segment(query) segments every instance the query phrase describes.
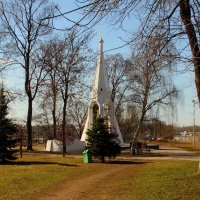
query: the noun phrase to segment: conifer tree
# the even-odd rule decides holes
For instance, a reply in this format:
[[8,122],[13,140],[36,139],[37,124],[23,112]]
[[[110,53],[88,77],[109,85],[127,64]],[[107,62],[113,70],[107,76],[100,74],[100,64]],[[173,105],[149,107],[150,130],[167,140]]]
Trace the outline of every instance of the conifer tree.
[[16,156],[15,155],[18,150],[14,149],[16,146],[18,140],[14,137],[14,133],[15,134],[17,130],[16,126],[12,121],[12,120],[7,118],[8,112],[8,105],[9,101],[6,95],[5,94],[5,90],[3,84],[0,89],[0,162],[4,162],[10,160],[15,160],[16,158]]
[[86,134],[88,135],[87,144],[87,149],[89,149],[91,153],[92,156],[98,157],[100,158],[102,163],[106,162],[105,161],[105,157],[113,158],[119,154],[120,154],[121,149],[119,145],[116,141],[117,137],[117,134],[109,132],[107,126],[106,126],[103,118],[99,117],[100,118],[97,118],[95,122],[92,126],[92,128],[88,130]]

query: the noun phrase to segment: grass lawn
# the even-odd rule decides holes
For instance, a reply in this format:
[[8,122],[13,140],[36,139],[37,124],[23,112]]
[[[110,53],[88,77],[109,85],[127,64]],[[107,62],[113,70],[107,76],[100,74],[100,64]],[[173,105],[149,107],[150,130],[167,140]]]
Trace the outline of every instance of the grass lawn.
[[199,199],[200,195],[200,187],[199,183],[200,177],[197,173],[197,162],[190,162],[180,161],[174,162],[167,161],[161,162],[150,163],[143,166],[139,171],[136,176],[129,174],[127,174],[126,180],[121,183],[126,189],[126,193],[124,190],[124,195],[117,199],[123,199],[130,200],[128,199],[145,200],[155,200],[159,199],[164,200],[185,200],[189,199],[195,200]]
[[186,161],[161,161],[145,162],[121,161],[117,160],[110,163],[103,164],[97,163],[87,164],[83,164],[82,159],[74,158],[63,158],[59,155],[27,155],[20,159],[19,159],[12,164],[0,165],[0,199],[4,200],[21,199],[28,199],[36,197],[41,194],[55,189],[59,184],[72,181],[73,180],[82,180],[90,176],[107,171],[115,167],[120,169],[119,173],[113,174],[109,174],[96,185],[94,184],[95,189],[88,191],[87,199],[90,200],[96,199],[103,200],[151,200],[177,200],[181,199],[199,200],[200,196],[200,176],[197,174],[198,162]]
[[87,166],[81,166],[82,160],[78,159],[62,158],[64,157],[54,155],[50,157],[49,156],[31,155],[27,155],[22,158],[20,158],[16,161],[11,164],[0,165],[0,199],[8,200],[15,199],[27,199],[27,195],[31,196],[35,193],[40,191],[54,187],[57,183],[74,178],[81,173],[83,176],[90,172],[88,172]]

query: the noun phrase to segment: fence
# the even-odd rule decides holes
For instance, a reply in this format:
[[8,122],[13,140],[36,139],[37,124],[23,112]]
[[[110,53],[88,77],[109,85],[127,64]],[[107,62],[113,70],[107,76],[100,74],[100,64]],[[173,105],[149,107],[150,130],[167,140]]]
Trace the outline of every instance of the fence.
[[[187,142],[192,142],[193,140],[193,136],[174,136],[174,140],[176,141]],[[198,135],[196,136],[195,137],[195,141],[200,141],[200,136]]]

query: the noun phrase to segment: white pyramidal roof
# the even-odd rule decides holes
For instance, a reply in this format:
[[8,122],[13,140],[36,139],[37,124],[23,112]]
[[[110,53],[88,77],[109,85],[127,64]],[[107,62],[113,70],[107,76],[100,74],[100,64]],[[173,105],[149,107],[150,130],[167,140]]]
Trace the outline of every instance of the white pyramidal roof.
[[99,41],[100,46],[99,47],[99,54],[97,62],[95,77],[93,86],[92,95],[93,98],[96,98],[96,95],[98,95],[102,97],[102,99],[100,101],[102,100],[103,102],[106,98],[105,95],[108,94],[106,95],[110,94],[111,91],[108,79],[108,75],[107,70],[105,66],[103,52],[103,42],[102,36]]

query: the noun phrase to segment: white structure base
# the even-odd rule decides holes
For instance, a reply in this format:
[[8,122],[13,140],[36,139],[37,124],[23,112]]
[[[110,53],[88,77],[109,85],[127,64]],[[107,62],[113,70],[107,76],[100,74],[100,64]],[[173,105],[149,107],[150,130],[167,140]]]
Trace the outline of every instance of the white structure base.
[[[63,147],[62,145],[62,141],[56,140],[48,140],[46,146],[46,151],[53,152],[62,152]],[[85,142],[83,141],[73,141],[75,142],[66,145],[66,151],[69,152],[83,152],[85,149]]]

